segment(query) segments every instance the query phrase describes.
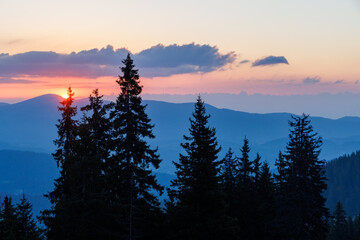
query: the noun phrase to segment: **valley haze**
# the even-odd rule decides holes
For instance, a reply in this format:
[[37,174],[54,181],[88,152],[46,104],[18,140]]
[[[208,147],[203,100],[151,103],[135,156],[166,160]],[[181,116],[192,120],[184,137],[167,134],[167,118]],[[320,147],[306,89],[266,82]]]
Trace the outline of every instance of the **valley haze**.
[[[210,125],[216,127],[218,140],[223,149],[220,154],[221,158],[230,146],[238,155],[240,147],[245,136],[249,139],[251,148],[251,156],[254,157],[256,153],[260,153],[262,159],[268,161],[272,167],[279,150],[283,151],[288,140],[290,113],[251,113],[233,110],[206,105],[208,112],[211,116]],[[0,131],[3,137],[0,141],[0,149],[33,151],[51,154],[55,148],[52,141],[57,138],[56,123],[60,116],[57,107],[62,98],[58,95],[48,94],[14,104],[0,104]],[[143,100],[144,104],[148,105],[146,110],[154,126],[155,139],[149,142],[154,146],[158,146],[160,155],[163,160],[159,171],[172,174],[174,170],[172,162],[178,160],[178,154],[182,151],[180,144],[183,140],[183,135],[187,133],[189,125],[189,118],[193,110],[194,103],[173,103],[150,100]],[[320,158],[330,160],[339,156],[356,150],[360,144],[360,117],[345,117],[333,119],[311,116],[311,120],[315,130],[323,138],[324,142]],[[85,98],[76,100],[74,104],[79,107],[84,106],[89,100]],[[210,103],[212,96],[204,94],[204,99],[209,98]],[[221,94],[212,99],[221,98]],[[185,100],[190,100],[191,94]]]

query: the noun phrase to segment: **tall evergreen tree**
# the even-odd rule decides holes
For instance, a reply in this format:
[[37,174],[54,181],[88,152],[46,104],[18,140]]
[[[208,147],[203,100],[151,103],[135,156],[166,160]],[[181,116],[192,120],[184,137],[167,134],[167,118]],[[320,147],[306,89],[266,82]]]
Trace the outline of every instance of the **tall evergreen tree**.
[[37,226],[32,216],[32,206],[30,202],[26,199],[25,194],[23,194],[22,197],[17,205],[16,209],[16,213],[18,225],[17,230],[17,240],[37,240],[42,239],[41,232],[40,230]]
[[[75,169],[77,169],[76,174],[77,182],[73,183],[72,199],[76,199],[77,211],[71,215],[77,222],[78,231],[72,236],[76,236],[80,239],[96,239],[105,238],[104,233],[106,214],[108,210],[104,173],[105,169],[105,163],[109,155],[109,150],[110,126],[107,114],[111,106],[110,104],[103,104],[102,97],[96,88],[89,97],[89,104],[81,108],[83,116],[77,127],[77,137],[74,143],[76,163]],[[75,180],[75,176],[71,179]]]
[[[157,149],[151,149],[146,140],[154,138],[152,131],[153,125],[150,124],[150,120],[145,111],[146,105],[142,105],[142,100],[140,94],[142,90],[139,79],[138,70],[134,68],[133,61],[128,53],[126,60],[122,60],[124,65],[121,69],[122,74],[117,81],[120,87],[120,93],[117,99],[113,110],[110,114],[112,125],[112,138],[113,154],[109,160],[107,165],[107,184],[111,193],[111,202],[116,215],[114,222],[118,223],[113,230],[113,234],[121,236],[124,239],[150,239],[156,235],[156,221],[153,219],[160,213],[159,202],[154,191],[161,193],[163,189],[158,183],[152,171],[153,168],[158,168],[161,161],[157,153]],[[119,231],[115,231],[116,227]]]
[[237,175],[238,181],[238,185],[236,193],[236,204],[231,211],[234,212],[234,216],[238,219],[241,229],[240,234],[240,238],[246,240],[255,239],[257,232],[256,226],[259,217],[257,211],[258,204],[259,200],[257,194],[257,184],[255,180],[256,175],[259,175],[259,172],[255,173],[254,168],[254,161],[250,160],[249,154],[250,152],[249,140],[245,137],[241,149],[241,156],[239,159],[239,170]]
[[325,239],[327,232],[327,225],[326,221],[328,216],[328,210],[325,206],[325,200],[323,193],[326,188],[326,181],[324,167],[324,161],[319,160],[320,148],[322,141],[313,130],[307,115],[303,115],[298,117],[292,117],[292,121],[289,122],[291,128],[289,136],[290,139],[287,145],[285,157],[287,166],[284,169],[285,173],[284,196],[282,204],[283,208],[281,219],[282,223],[282,227],[286,239],[303,240],[307,239],[312,240],[320,240]]
[[58,129],[58,138],[54,142],[57,148],[53,156],[60,170],[60,177],[55,180],[55,186],[54,190],[44,196],[48,197],[52,205],[51,209],[44,210],[40,218],[46,226],[46,235],[48,239],[81,239],[75,233],[79,233],[81,226],[78,226],[78,219],[74,216],[78,215],[78,196],[79,174],[82,169],[77,161],[77,157],[75,144],[78,133],[77,131],[78,123],[74,118],[77,112],[77,108],[73,106],[74,98],[73,99],[74,94],[70,86],[68,89],[68,98],[59,103],[63,106],[57,108],[61,113],[61,118],[56,126]]
[[208,120],[210,116],[206,114],[205,106],[199,95],[195,106],[195,110],[190,119],[190,123],[189,136],[184,136],[185,143],[180,144],[186,153],[179,156],[179,162],[174,162],[176,169],[176,177],[171,183],[171,187],[168,191],[170,198],[168,205],[168,213],[171,221],[169,239],[235,239],[233,230],[234,224],[229,222],[232,220],[226,215],[225,202],[225,197],[221,190],[220,181],[220,162],[218,158],[219,149],[215,129],[208,126]]

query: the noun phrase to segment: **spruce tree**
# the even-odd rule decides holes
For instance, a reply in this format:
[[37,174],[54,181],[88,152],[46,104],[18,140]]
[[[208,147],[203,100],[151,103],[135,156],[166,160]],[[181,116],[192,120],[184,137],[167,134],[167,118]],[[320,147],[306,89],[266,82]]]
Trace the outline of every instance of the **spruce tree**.
[[245,240],[249,239],[253,239],[256,235],[256,224],[258,221],[257,209],[258,203],[257,192],[255,178],[254,165],[254,161],[250,160],[249,154],[250,152],[249,140],[245,137],[241,149],[241,156],[239,159],[239,164],[237,177],[238,179],[238,184],[236,196],[236,200],[237,204],[233,208],[234,215],[238,220],[241,228],[240,237]]
[[80,239],[97,239],[104,238],[105,219],[108,212],[107,198],[104,174],[105,168],[105,163],[109,155],[109,137],[110,125],[107,116],[108,111],[111,106],[103,103],[102,97],[96,88],[89,97],[89,104],[81,108],[83,116],[78,125],[77,130],[77,138],[74,144],[76,160],[76,177],[77,181],[72,185],[73,191],[72,196],[77,202],[77,212],[71,216],[76,219],[78,231],[72,236],[76,236]]
[[247,185],[247,186],[250,184],[251,180],[252,173],[254,172],[253,163],[250,159],[249,156],[250,149],[248,140],[245,136],[243,145],[241,149],[241,156],[239,160],[239,165],[240,163],[238,176],[240,184]]
[[276,195],[275,199],[276,213],[276,217],[274,220],[274,225],[273,232],[277,239],[285,239],[288,237],[286,236],[287,232],[284,228],[286,225],[287,211],[285,206],[287,195],[286,197],[285,187],[287,176],[288,168],[288,164],[281,151],[279,151],[278,157],[275,161],[275,165],[278,173],[274,173],[275,185],[275,191]]
[[276,170],[277,168],[277,173],[274,174],[275,181],[276,183],[276,190],[279,196],[282,194],[281,191],[284,190],[284,184],[286,180],[286,176],[287,168],[288,165],[281,151],[279,151],[278,157],[275,162]]
[[285,181],[282,192],[285,194],[282,202],[283,208],[281,219],[283,232],[286,239],[297,239],[301,240],[306,239],[313,240],[317,239],[320,240],[325,239],[327,232],[327,224],[328,210],[325,206],[325,199],[323,194],[326,189],[326,181],[324,167],[324,160],[319,160],[320,148],[322,141],[314,131],[307,114],[297,117],[292,116],[292,121],[289,122],[291,128],[288,142],[284,156],[286,161],[286,166],[284,170]]
[[274,180],[267,162],[264,162],[260,168],[259,175],[259,179],[257,183],[257,190],[256,194],[257,200],[257,204],[256,208],[257,210],[256,214],[257,218],[255,222],[256,222],[256,228],[255,235],[253,239],[261,239],[265,240],[276,239],[274,235],[274,219],[276,216],[275,191],[275,187]]
[[237,186],[237,173],[238,169],[237,168],[238,166],[237,159],[234,155],[234,153],[230,147],[229,149],[222,161],[221,176],[221,182],[223,190],[226,196],[227,201],[229,205],[230,210],[234,203],[233,202],[235,193]]
[[152,131],[153,125],[151,125],[150,120],[145,111],[146,105],[142,105],[142,100],[140,95],[142,90],[139,79],[138,70],[134,68],[133,61],[128,53],[127,57],[123,62],[124,66],[121,69],[122,74],[117,81],[120,87],[120,92],[113,109],[110,114],[112,126],[112,150],[113,154],[108,161],[106,173],[106,181],[111,197],[110,201],[113,207],[114,217],[112,223],[114,225],[112,235],[120,237],[124,239],[150,239],[156,237],[156,220],[154,220],[160,213],[159,202],[154,192],[161,193],[163,189],[158,183],[152,170],[158,168],[161,161],[157,153],[157,149],[151,149],[146,140],[154,138]]
[[37,240],[42,239],[40,230],[37,226],[32,216],[32,206],[30,202],[26,199],[25,194],[23,194],[22,197],[16,207],[16,213],[18,225],[17,230],[17,239],[20,240]]
[[328,240],[348,240],[349,236],[347,226],[346,214],[343,205],[339,202],[338,202],[334,211],[331,218],[330,225],[331,223],[330,230]]
[[360,214],[358,215],[356,215],[353,222],[354,228],[354,239],[360,239]]
[[190,119],[190,124],[189,135],[184,137],[185,142],[181,144],[185,152],[180,154],[179,161],[174,163],[176,168],[176,178],[171,183],[171,188],[167,190],[171,201],[167,204],[170,221],[170,232],[167,239],[236,239],[234,235],[234,224],[226,214],[225,197],[221,190],[220,179],[220,162],[217,157],[220,150],[217,142],[215,129],[208,126],[208,120],[210,116],[206,114],[205,106],[199,95],[195,106],[195,110]]
[[261,159],[261,157],[259,153],[257,153],[256,157],[253,162],[253,166],[254,180],[256,182],[258,182],[260,177]]
[[45,195],[50,201],[53,206],[49,209],[43,211],[40,220],[46,225],[46,235],[48,239],[82,239],[74,233],[78,233],[82,231],[81,226],[78,226],[78,221],[79,205],[78,190],[79,180],[78,176],[82,169],[77,161],[77,157],[75,144],[78,133],[78,122],[74,118],[77,112],[77,108],[73,106],[74,100],[74,94],[70,86],[68,89],[68,98],[59,103],[63,106],[57,108],[61,113],[61,117],[57,125],[58,131],[58,138],[54,142],[57,148],[53,156],[57,163],[57,165],[60,169],[60,177],[55,180],[55,186],[53,191]]
[[347,234],[348,240],[356,240],[357,238],[355,236],[355,230],[353,218],[350,215],[347,219]]

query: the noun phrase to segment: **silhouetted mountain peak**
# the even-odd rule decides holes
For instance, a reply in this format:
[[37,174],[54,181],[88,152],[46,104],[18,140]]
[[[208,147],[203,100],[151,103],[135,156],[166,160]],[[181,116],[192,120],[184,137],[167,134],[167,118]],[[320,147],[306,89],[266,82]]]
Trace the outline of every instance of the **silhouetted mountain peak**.
[[44,105],[50,105],[57,104],[64,99],[60,96],[55,94],[46,94],[44,95],[43,95],[33,98],[26,100],[12,105],[21,106],[27,106],[31,105],[35,106]]

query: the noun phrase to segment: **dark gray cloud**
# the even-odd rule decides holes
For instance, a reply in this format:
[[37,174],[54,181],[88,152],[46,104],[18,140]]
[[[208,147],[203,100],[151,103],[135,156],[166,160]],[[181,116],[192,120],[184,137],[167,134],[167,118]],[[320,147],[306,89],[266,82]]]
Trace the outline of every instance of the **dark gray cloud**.
[[208,45],[201,45],[192,43],[192,44],[183,45],[179,45],[175,44],[167,46],[162,45],[158,45],[142,51],[139,53],[134,55],[135,60],[138,62],[139,66],[153,68],[151,67],[172,68],[182,66],[195,66],[191,69],[197,68],[198,71],[203,72],[207,72],[212,71],[227,64],[227,63],[235,61],[235,53],[229,53],[224,55],[220,54],[218,48]]
[[9,78],[5,77],[5,78],[0,77],[0,84],[26,84],[40,82],[38,81],[23,79],[17,79]]
[[115,49],[111,46],[109,44],[106,48],[86,50],[78,52],[79,53],[73,52],[68,55],[63,55],[64,58],[63,61],[68,64],[85,64],[104,65],[117,66],[121,64],[121,62],[126,56],[129,51],[127,49],[123,48],[118,49],[114,50]]
[[[78,52],[73,52],[69,54],[62,54],[54,52],[39,52],[33,51],[13,55],[5,54],[0,54],[0,76],[7,77],[21,76],[23,75],[52,77],[57,76],[66,76],[94,78],[104,76],[116,76],[119,72],[117,66],[121,66],[121,62],[129,51],[125,48],[115,49],[111,46],[107,46],[106,48],[86,50]],[[131,54],[134,59],[136,67],[140,69],[141,75],[146,77],[167,76],[184,73],[210,72],[220,68],[229,63],[232,63],[236,57],[233,52],[226,54],[220,54],[218,48],[214,46],[204,45],[192,44],[183,45],[172,45],[168,46],[158,45],[142,51],[136,54]]]
[[315,77],[308,77],[302,80],[303,83],[306,84],[314,84],[319,83],[321,79],[319,79],[321,78],[317,76]]
[[258,66],[263,66],[279,64],[289,64],[287,60],[284,56],[270,56],[260,59],[256,60],[252,65],[253,67]]

